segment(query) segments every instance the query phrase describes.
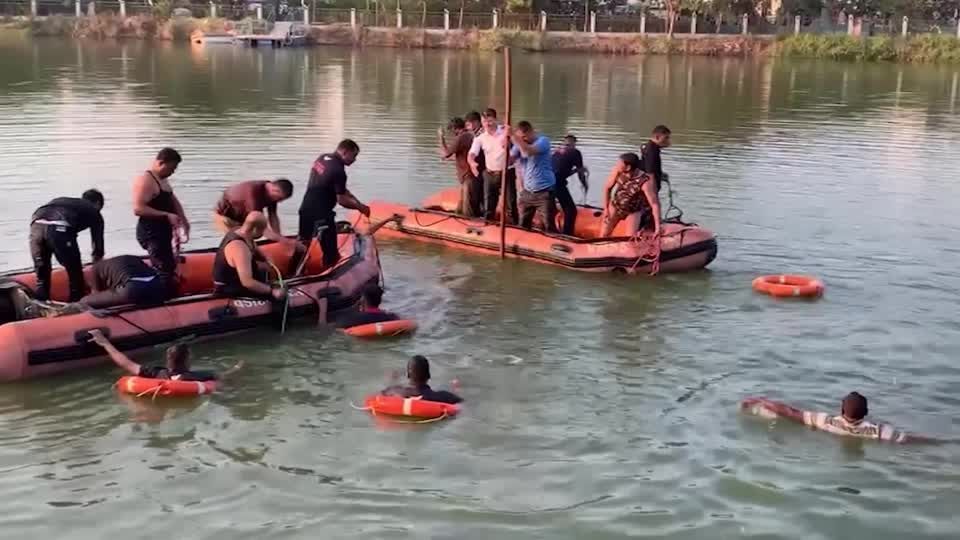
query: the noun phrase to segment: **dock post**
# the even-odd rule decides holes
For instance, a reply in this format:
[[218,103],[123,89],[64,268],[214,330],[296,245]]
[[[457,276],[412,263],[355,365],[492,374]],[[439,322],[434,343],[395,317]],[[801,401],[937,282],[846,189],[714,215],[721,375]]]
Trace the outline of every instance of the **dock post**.
[[590,14],[590,32],[592,33],[596,33],[596,31],[597,13],[595,11],[591,11]]
[[742,34],[747,36],[748,32],[748,23],[749,19],[748,14],[744,13],[742,17]]
[[259,21],[263,19],[263,15],[262,4],[258,4],[256,10],[256,17]]
[[646,14],[645,12],[641,14],[640,25],[640,34],[642,35],[646,34]]
[[498,9],[494,8],[492,11],[492,29],[497,29],[498,27]]
[[794,17],[794,35],[799,35],[801,28],[801,18],[799,15]]
[[357,26],[357,13],[356,8],[351,8],[350,13],[350,22],[351,28],[355,30]]
[[402,9],[397,8],[396,23],[396,27],[398,28],[402,28],[403,24],[402,19]]
[[909,23],[909,19],[907,16],[903,16],[902,21],[902,37],[907,37],[908,33]]
[[546,11],[541,11],[540,14],[540,31],[542,32],[546,32],[547,26],[547,15]]
[[449,9],[444,9],[444,30],[449,32],[450,28],[450,14]]
[[310,25],[310,14],[309,7],[305,5],[303,7],[303,23],[308,26]]
[[81,17],[81,5],[80,0],[75,0],[75,15],[77,18]]
[[31,0],[30,3],[31,16],[33,17],[37,17],[37,0]]
[[[210,8],[210,18],[217,18],[217,5],[212,1],[209,2]],[[121,2],[121,6],[123,4],[122,0]]]
[[692,12],[691,23],[691,27],[690,34],[696,34],[697,32],[698,13],[694,12],[693,14]]

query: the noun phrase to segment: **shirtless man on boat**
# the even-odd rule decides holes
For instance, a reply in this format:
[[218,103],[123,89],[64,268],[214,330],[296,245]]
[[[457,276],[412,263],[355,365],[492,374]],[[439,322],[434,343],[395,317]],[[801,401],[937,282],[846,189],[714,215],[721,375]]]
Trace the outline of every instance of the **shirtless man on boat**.
[[214,210],[214,225],[220,233],[225,234],[240,227],[250,212],[255,211],[264,212],[268,217],[268,227],[265,233],[265,237],[271,240],[284,243],[296,243],[284,237],[281,229],[277,207],[279,203],[290,198],[293,193],[293,184],[287,178],[280,178],[275,180],[251,180],[238,183],[226,189],[223,193]]
[[451,392],[443,390],[433,390],[428,383],[431,377],[429,362],[424,356],[416,355],[408,361],[406,372],[408,380],[406,385],[393,385],[383,390],[380,394],[389,396],[412,397],[418,397],[424,400],[443,403],[456,404],[464,401],[461,397]]
[[764,398],[748,398],[741,402],[740,409],[765,418],[786,418],[832,434],[897,443],[917,442],[928,443],[938,442],[933,439],[905,433],[889,425],[871,422],[865,418],[869,413],[867,398],[857,392],[851,392],[842,400],[840,414],[835,416],[826,413],[801,410],[784,403]]
[[240,228],[225,235],[216,254],[213,266],[214,291],[217,295],[231,297],[247,297],[283,300],[288,292],[282,287],[273,287],[266,283],[270,268],[265,257],[256,245],[255,241],[263,236],[267,225],[267,220],[263,213],[255,211],[249,213]]

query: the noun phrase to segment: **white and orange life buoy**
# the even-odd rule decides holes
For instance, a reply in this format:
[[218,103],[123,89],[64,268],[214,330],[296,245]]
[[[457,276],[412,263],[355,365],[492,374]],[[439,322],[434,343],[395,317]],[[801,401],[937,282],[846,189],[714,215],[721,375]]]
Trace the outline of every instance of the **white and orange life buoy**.
[[392,337],[412,333],[417,330],[417,323],[412,320],[395,320],[364,324],[350,327],[342,330],[346,334],[354,337],[367,338]]
[[367,396],[363,407],[374,415],[386,415],[394,417],[414,419],[437,420],[454,416],[459,412],[459,405],[424,400],[418,397],[407,397],[378,395]]
[[769,275],[758,277],[752,281],[753,290],[773,296],[782,298],[791,297],[802,297],[809,298],[822,296],[824,289],[823,282],[810,276],[792,275]]
[[119,379],[116,385],[121,392],[138,396],[149,396],[153,397],[160,396],[166,397],[173,396],[195,396],[214,393],[217,385],[216,381],[190,381],[147,378],[135,376],[126,376]]

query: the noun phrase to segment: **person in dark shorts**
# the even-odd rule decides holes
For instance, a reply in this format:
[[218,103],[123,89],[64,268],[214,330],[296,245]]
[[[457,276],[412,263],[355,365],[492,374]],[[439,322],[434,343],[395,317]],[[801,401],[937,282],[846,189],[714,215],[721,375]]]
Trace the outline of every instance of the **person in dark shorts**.
[[363,289],[361,303],[358,311],[346,314],[338,319],[335,324],[338,328],[349,328],[362,325],[383,322],[399,320],[399,316],[391,312],[380,309],[383,293],[383,289],[378,285],[370,285]]
[[407,365],[407,375],[408,381],[406,385],[394,385],[382,390],[381,395],[408,397],[419,397],[424,400],[452,404],[460,403],[464,400],[454,393],[444,390],[434,390],[429,386],[428,382],[431,377],[429,363],[425,356],[417,355],[411,358]]
[[529,122],[522,120],[512,132],[513,147],[510,153],[510,160],[516,163],[521,175],[523,190],[519,197],[520,226],[528,230],[532,228],[535,215],[540,213],[546,232],[556,232],[555,215],[556,209],[555,190],[556,178],[552,166],[550,141],[547,137],[536,132]]
[[[307,189],[299,210],[299,221],[298,240],[308,248],[312,239],[317,236],[323,255],[324,267],[332,267],[340,258],[337,236],[334,208],[338,203],[345,208],[356,210],[369,218],[370,208],[358,200],[347,188],[347,176],[344,169],[354,163],[360,151],[357,143],[349,139],[345,139],[339,143],[335,152],[319,156],[312,166]],[[291,275],[297,271],[306,250],[291,259]]]
[[447,129],[455,136],[452,144],[447,143],[445,130],[438,128],[439,146],[441,157],[447,160],[454,160],[457,178],[461,191],[460,200],[456,213],[469,217],[482,217],[482,190],[478,178],[473,175],[469,162],[469,154],[473,141],[474,134],[466,128],[466,124],[462,118],[456,117],[450,120]]
[[284,237],[281,229],[277,207],[278,203],[290,198],[293,193],[293,184],[287,179],[281,178],[274,180],[251,180],[238,183],[226,189],[215,207],[214,224],[219,233],[225,234],[240,227],[250,212],[255,211],[264,212],[268,218],[268,227],[264,235],[269,239],[280,242],[294,242]]
[[166,298],[168,287],[155,270],[149,266],[139,257],[131,255],[122,255],[98,261],[93,267],[93,292],[80,300],[80,304],[96,309],[128,304],[143,306],[162,304]]
[[132,375],[144,378],[190,381],[198,381],[223,380],[242,368],[243,362],[239,362],[233,367],[219,374],[203,371],[191,371],[190,358],[191,354],[189,347],[185,344],[178,344],[168,347],[165,354],[165,366],[143,366],[132,360],[119,350],[104,336],[100,330],[90,330],[91,341],[102,347],[114,363]]
[[285,299],[286,291],[281,287],[271,287],[268,283],[269,267],[264,256],[256,246],[255,241],[262,237],[267,226],[267,221],[262,212],[250,212],[240,228],[225,235],[215,257],[213,267],[214,293],[219,296],[234,297],[247,297],[280,300]]
[[642,165],[641,169],[654,177],[657,191],[659,192],[663,179],[668,178],[662,170],[661,153],[661,149],[668,148],[671,144],[671,131],[666,125],[658,125],[653,130],[649,141],[642,146],[640,153]]
[[37,280],[34,298],[43,301],[49,300],[51,272],[51,257],[55,256],[68,273],[70,290],[69,301],[74,303],[84,295],[85,287],[81,257],[77,241],[78,233],[89,227],[91,237],[93,262],[99,261],[104,256],[104,224],[101,212],[104,205],[103,195],[95,189],[85,191],[80,198],[63,197],[54,199],[34,212],[31,219],[30,238],[30,249]]
[[133,187],[134,203],[133,213],[139,217],[136,234],[138,242],[147,251],[150,261],[169,288],[168,295],[173,296],[176,290],[176,269],[177,263],[173,245],[174,235],[182,230],[185,236],[184,241],[189,241],[190,224],[185,215],[182,205],[173,191],[169,181],[170,176],[174,173],[182,160],[180,154],[172,148],[162,148],[149,169],[135,179]]
[[634,153],[625,153],[620,156],[617,163],[612,170],[605,185],[603,193],[603,205],[604,211],[601,225],[600,238],[610,237],[621,220],[628,220],[627,235],[631,236],[652,224],[654,236],[659,235],[661,226],[660,203],[656,190],[654,177],[641,169],[640,158]]
[[[516,169],[511,165],[507,166],[506,130],[498,125],[496,109],[488,108],[482,114],[483,131],[475,137],[469,153],[470,165],[474,174],[482,180],[484,195],[484,218],[492,222],[496,215],[501,193],[502,171],[507,167],[505,203],[507,210],[507,223],[515,226],[518,222]],[[481,166],[481,156],[483,161]]]
[[567,180],[572,174],[577,174],[584,194],[586,194],[589,188],[587,177],[589,173],[583,162],[582,153],[576,148],[577,140],[573,134],[568,134],[564,139],[564,145],[554,151],[552,157],[552,163],[556,179],[556,197],[563,211],[563,224],[562,233],[569,236],[574,235],[577,212],[577,207],[569,190]]

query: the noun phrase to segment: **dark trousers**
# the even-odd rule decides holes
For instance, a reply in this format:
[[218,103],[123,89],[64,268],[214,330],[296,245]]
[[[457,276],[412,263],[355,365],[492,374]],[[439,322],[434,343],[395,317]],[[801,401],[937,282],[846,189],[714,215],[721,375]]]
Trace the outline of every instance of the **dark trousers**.
[[148,233],[141,231],[138,226],[137,237],[138,242],[146,251],[152,267],[157,273],[161,281],[167,288],[169,298],[177,294],[176,285],[176,275],[177,261],[173,249],[172,231],[161,230]]
[[[483,171],[484,186],[485,218],[490,221],[494,220],[501,190],[501,172]],[[506,192],[504,208],[507,213],[507,223],[511,225],[517,225],[519,212],[518,214],[516,183],[516,173],[514,169],[508,169],[506,181]]]
[[[323,255],[323,263],[326,268],[335,264],[340,258],[339,248],[337,242],[336,220],[335,213],[332,212],[326,215],[319,215],[308,213],[299,213],[298,240],[309,247],[310,243],[316,236]],[[306,252],[297,251],[291,259],[291,276],[295,272]]]
[[520,222],[520,226],[528,230],[532,228],[533,221],[535,214],[539,213],[544,223],[544,229],[548,232],[556,232],[555,221],[556,204],[554,188],[553,188],[536,192],[522,191],[519,198]]
[[122,287],[95,292],[82,298],[80,302],[95,309],[99,309],[128,304],[134,304],[140,306],[158,305],[163,303],[167,296],[168,286],[161,277],[156,277],[149,282],[131,281]]
[[75,302],[82,297],[86,287],[84,280],[81,258],[77,242],[77,232],[68,227],[33,223],[30,229],[30,248],[37,280],[35,298],[44,301],[49,300],[51,272],[51,257],[56,256],[57,260],[65,269],[69,277],[70,302]]
[[556,199],[563,211],[563,227],[561,232],[565,235],[573,236],[574,234],[578,208],[570,192],[568,186],[566,179],[557,178],[556,188]]
[[471,175],[470,177],[462,180],[460,186],[461,193],[457,213],[469,217],[483,217],[483,190],[481,180]]

